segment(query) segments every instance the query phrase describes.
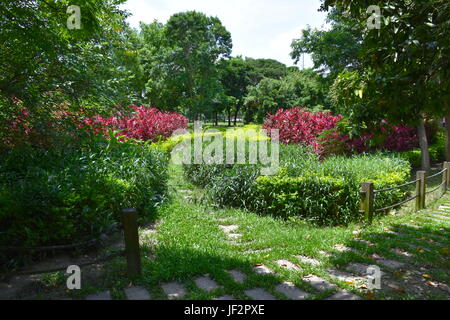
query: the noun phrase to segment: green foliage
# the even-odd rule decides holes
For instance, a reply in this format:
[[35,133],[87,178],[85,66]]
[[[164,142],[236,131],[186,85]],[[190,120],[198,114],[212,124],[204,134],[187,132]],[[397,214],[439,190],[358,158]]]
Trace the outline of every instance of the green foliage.
[[[401,184],[408,181],[410,167],[406,161],[397,156],[378,154],[354,156],[350,158],[342,156],[332,156],[321,162],[311,150],[295,145],[280,145],[280,168],[277,174],[273,176],[260,176],[261,164],[253,165],[185,165],[185,174],[192,182],[205,188],[215,203],[220,206],[230,206],[239,207],[265,214],[283,217],[295,217],[322,225],[345,224],[363,218],[358,212],[359,208],[359,192],[361,183],[370,181],[374,183],[376,190]],[[406,196],[404,191],[394,190],[379,194],[375,201],[376,208],[384,207],[400,201]]]
[[308,106],[315,110],[322,110],[328,104],[326,100],[325,95],[322,78],[311,70],[292,70],[285,77],[279,80],[275,79],[265,78],[257,85],[248,88],[248,93],[245,99],[247,110],[247,120],[254,121],[261,124],[268,113],[274,113],[280,108],[289,108],[295,106]]
[[[437,163],[445,161],[445,147],[446,139],[444,134],[440,133],[436,136],[436,142],[429,147],[430,158],[432,162]],[[421,150],[419,148],[404,152],[397,153],[398,155],[409,162],[411,166],[416,168],[420,167],[421,163]]]
[[15,149],[2,154],[0,160],[0,245],[29,246],[72,243],[92,238],[108,230],[111,226],[120,222],[119,214],[122,209],[131,207],[139,210],[141,217],[147,217],[153,213],[155,206],[163,200],[165,189],[167,157],[159,151],[151,150],[131,142],[123,143],[117,140],[104,141],[96,137],[97,141],[64,150]]
[[165,110],[173,110],[177,108],[186,115],[195,115],[203,112],[216,99],[220,99],[222,88],[220,84],[217,64],[220,60],[230,56],[232,45],[230,34],[216,17],[208,17],[202,13],[191,11],[174,14],[165,25],[156,21],[149,25],[141,24],[141,37],[143,46],[139,53],[144,64],[144,70],[146,85],[146,97],[153,106]]

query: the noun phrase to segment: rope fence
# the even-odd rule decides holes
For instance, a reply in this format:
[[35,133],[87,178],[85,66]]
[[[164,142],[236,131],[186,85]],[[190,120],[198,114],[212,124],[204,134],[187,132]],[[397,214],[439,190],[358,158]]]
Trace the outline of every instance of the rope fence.
[[[77,264],[80,267],[104,262],[120,256],[125,256],[127,261],[127,272],[130,277],[141,273],[140,249],[137,218],[138,214],[136,209],[124,209],[122,212],[122,228],[113,227],[106,233],[97,238],[82,242],[72,244],[51,246],[33,247],[16,247],[12,246],[6,247],[0,247],[0,249],[7,251],[35,252],[40,251],[50,251],[55,250],[79,248],[93,245],[100,241],[105,239],[109,235],[116,231],[123,230],[125,249],[119,252],[110,254],[102,258],[100,258],[90,261]],[[17,275],[27,275],[48,273],[62,271],[67,269],[67,267],[63,267],[51,268],[43,270],[21,270],[2,274],[0,278],[9,277]]]
[[[360,213],[364,214],[366,222],[371,223],[375,212],[381,212],[393,209],[411,201],[416,199],[415,208],[416,211],[423,210],[426,206],[426,195],[430,194],[439,190],[442,190],[442,195],[446,193],[448,188],[450,185],[450,162],[443,162],[443,170],[427,177],[425,171],[418,171],[416,179],[412,181],[396,186],[377,190],[374,189],[374,184],[371,182],[363,182],[361,186],[360,197]],[[395,204],[381,208],[374,209],[375,196],[380,193],[399,189],[413,184],[416,184],[415,195]],[[440,176],[442,174],[442,182],[436,187],[428,191],[427,190],[427,180]]]

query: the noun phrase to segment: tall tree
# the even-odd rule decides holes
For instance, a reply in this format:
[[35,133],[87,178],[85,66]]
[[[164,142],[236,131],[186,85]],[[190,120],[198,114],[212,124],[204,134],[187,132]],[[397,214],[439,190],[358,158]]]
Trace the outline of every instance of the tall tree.
[[[155,23],[149,26],[143,26],[144,43],[149,40],[144,46],[148,52],[156,52],[150,48],[156,42],[159,53],[150,60],[148,53],[144,59],[149,67],[145,72],[149,75],[162,75],[161,80],[156,80],[152,77],[147,79],[147,93],[164,108],[171,108],[175,102],[184,113],[195,117],[204,112],[208,112],[219,98],[221,90],[217,65],[221,60],[230,57],[232,46],[231,35],[221,23],[217,17],[210,17],[195,11],[190,11],[174,14],[165,25]],[[162,88],[162,93],[154,94]]]
[[[379,1],[357,0],[353,1],[337,0],[325,0],[322,8],[326,10],[333,6],[345,12],[350,17],[356,21],[364,28],[361,55],[360,77],[364,81],[355,81],[359,84],[354,89],[365,99],[360,105],[376,114],[382,114],[389,120],[417,125],[421,143],[422,155],[422,168],[429,169],[428,143],[422,127],[424,116],[440,117],[450,114],[450,110],[447,103],[450,97],[450,41],[449,35],[450,4],[447,0],[399,1]],[[379,28],[368,28],[368,22],[378,17],[371,17],[367,12],[370,5],[377,5],[381,10],[382,19]]]

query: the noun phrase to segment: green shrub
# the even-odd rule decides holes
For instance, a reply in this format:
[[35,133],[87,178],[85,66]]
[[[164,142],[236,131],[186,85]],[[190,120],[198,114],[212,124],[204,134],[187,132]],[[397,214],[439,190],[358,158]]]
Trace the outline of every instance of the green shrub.
[[164,199],[167,175],[167,156],[161,152],[131,143],[121,143],[117,141],[101,141],[98,137],[96,142],[68,149],[62,152],[34,149],[11,150],[0,156],[0,245],[15,246],[32,246],[73,243],[93,238],[108,230],[120,221],[120,210],[131,207],[138,209],[141,216],[151,215],[156,205]]
[[[444,134],[440,131],[435,138],[435,142],[429,148],[430,158],[431,162],[437,163],[440,162],[445,161],[445,143],[446,139]],[[399,152],[399,156],[408,161],[412,167],[416,168],[421,166],[421,151],[419,148],[411,150],[404,152]]]
[[[398,156],[381,154],[361,155],[351,157],[339,156],[330,157],[323,161],[319,160],[316,154],[308,148],[295,145],[280,145],[280,168],[277,174],[273,176],[260,176],[259,170],[262,165],[185,165],[185,174],[195,183],[205,188],[211,196],[212,200],[220,206],[232,206],[244,208],[258,212],[286,218],[293,216],[318,224],[325,225],[343,224],[360,219],[359,208],[359,190],[362,182],[373,182],[377,190],[401,184],[408,180],[410,168],[408,163]],[[375,199],[375,208],[381,208],[399,202],[406,196],[404,190],[394,190],[378,194]]]

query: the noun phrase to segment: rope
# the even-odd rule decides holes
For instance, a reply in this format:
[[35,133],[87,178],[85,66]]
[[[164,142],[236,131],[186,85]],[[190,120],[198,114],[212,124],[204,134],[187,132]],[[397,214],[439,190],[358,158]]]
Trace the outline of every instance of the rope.
[[[63,271],[67,269],[67,266],[63,267],[61,267],[49,269],[33,270],[12,272],[3,274],[2,277],[6,279],[16,275],[30,275],[48,273]],[[107,261],[120,256],[124,256],[125,252],[123,249],[122,251],[121,251],[117,253],[111,254],[105,257],[91,261],[82,263],[81,264],[77,264],[77,266],[82,267]]]
[[400,188],[408,185],[413,184],[420,180],[421,179],[416,179],[416,180],[400,185],[384,189],[378,190],[374,190],[374,194],[377,193],[388,191]]
[[443,182],[439,185],[433,189],[425,193],[426,194],[428,194],[436,191],[440,188],[442,188],[442,186],[446,183],[445,181]]
[[444,173],[447,169],[446,168],[441,171],[431,176],[428,176],[427,179],[430,179],[440,175],[440,174]]
[[392,209],[401,205],[417,198],[418,196],[416,195],[401,202],[390,206],[378,209],[375,210],[375,212],[385,211],[389,209]]
[[36,247],[28,247],[6,246],[0,246],[0,250],[7,251],[48,251],[64,249],[71,249],[71,248],[87,246],[92,245],[104,239],[105,237],[110,235],[118,229],[117,227],[113,227],[106,233],[101,235],[97,238],[77,243],[65,245],[44,246]]

